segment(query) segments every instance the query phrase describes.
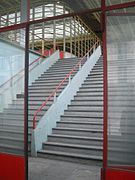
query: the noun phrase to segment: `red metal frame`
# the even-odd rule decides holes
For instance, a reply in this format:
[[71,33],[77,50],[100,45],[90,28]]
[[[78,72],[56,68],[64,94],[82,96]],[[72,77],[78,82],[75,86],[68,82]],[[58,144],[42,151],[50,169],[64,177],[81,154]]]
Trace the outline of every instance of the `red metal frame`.
[[19,156],[11,155],[4,153],[0,153],[0,180],[26,180],[25,175],[25,160],[23,156]]
[[[120,3],[120,4],[115,4],[115,5],[107,6],[105,7],[106,11],[117,10],[119,9],[129,8],[129,7],[132,7],[135,6],[135,1],[132,2],[127,2],[127,3]],[[101,0],[101,1],[104,1],[104,0]],[[106,1],[106,0],[105,1]]]
[[5,32],[10,30],[14,30],[24,28],[28,25],[31,25],[41,23],[50,21],[57,20],[61,19],[75,16],[80,15],[92,13],[96,12],[100,12],[101,10],[101,8],[96,8],[94,9],[88,9],[81,11],[79,11],[71,13],[61,15],[49,17],[41,19],[31,21],[18,24],[16,24],[9,26],[0,28],[0,32]]
[[[0,28],[0,32],[5,32],[11,30],[19,29],[27,27],[25,26],[27,25],[31,25],[45,22],[50,21],[66,18],[75,16],[80,15],[86,14],[90,14],[98,12],[103,12],[103,7],[105,12],[108,11],[120,9],[127,8],[134,6],[135,6],[135,1],[131,2],[129,2],[125,3],[108,6],[104,5],[106,6],[102,7],[104,6],[100,7],[91,9],[87,9],[80,11],[75,12],[61,15],[49,17],[41,19],[31,21],[22,23],[9,26]],[[105,2],[103,1],[105,0],[101,0],[101,3]]]
[[24,84],[24,154],[25,158],[24,156],[25,160],[25,180],[28,180],[28,90],[29,74],[29,25],[28,25],[25,30],[25,35],[26,33],[25,38],[25,67],[24,72],[25,70],[24,76],[25,74],[24,81],[25,79]]
[[[26,139],[28,138],[28,133],[26,133],[28,128],[27,127],[26,125],[28,121],[27,120],[27,114],[28,116],[27,110],[26,108],[28,103],[26,99],[24,99],[24,156],[22,155],[14,155],[6,153],[4,153],[0,152],[0,179],[5,180],[27,180],[28,178],[28,160],[27,162],[28,156],[25,155],[28,153],[27,149],[28,145],[26,144],[28,144]],[[28,50],[26,46],[25,47],[25,53]],[[26,83],[25,81],[25,84],[25,91],[27,86]],[[2,85],[4,85],[8,82],[10,81],[8,80],[7,82]],[[25,70],[25,77],[27,76]],[[23,29],[24,29],[26,30],[27,29],[23,27]],[[25,68],[26,70],[26,66],[25,64]],[[14,78],[16,76],[15,74]],[[25,60],[26,62],[26,57]],[[25,95],[26,97],[26,92]],[[28,67],[27,68],[28,70]],[[27,80],[28,82],[28,79]]]
[[37,115],[43,108],[44,107],[45,107],[48,102],[55,94],[62,85],[67,79],[67,78],[71,77],[70,76],[81,63],[87,56],[88,55],[92,52],[90,51],[94,51],[92,50],[95,49],[98,47],[99,43],[99,41],[97,41],[93,46],[84,56],[73,68],[65,77],[59,84],[56,88],[50,95],[46,100],[46,101],[42,103],[42,104],[37,110],[34,114],[33,121],[33,129],[37,128],[36,127],[36,119]]
[[[88,14],[96,12],[102,12],[102,21],[103,39],[103,47],[104,65],[104,136],[104,142],[103,163],[103,169],[102,174],[103,174],[102,178],[107,180],[106,173],[107,175],[107,57],[106,40],[106,17],[105,13],[108,11],[110,11],[120,9],[127,8],[135,6],[135,0],[134,2],[130,2],[108,6],[105,5],[106,0],[101,0],[102,4],[101,7],[93,9],[90,9],[73,13],[66,14],[52,17],[48,17],[48,18],[31,21],[22,23],[0,28],[0,32],[4,32],[12,30],[20,29],[28,27],[30,25],[45,22],[60,19],[67,18],[73,16],[85,14]],[[115,179],[121,179],[117,177],[116,177]],[[27,109],[26,112],[27,114]],[[110,178],[109,180],[111,180]],[[26,137],[26,134],[25,135]],[[114,174],[114,171],[113,172]]]
[[105,171],[106,173],[105,174],[105,178],[101,180],[135,180],[135,172],[133,170],[125,169],[126,168],[120,169],[116,167],[117,168],[113,167],[114,168],[107,167]]
[[[112,180],[116,179],[123,180],[134,180],[135,178],[135,167],[121,166],[108,167],[108,134],[107,136],[108,129],[108,125],[107,127],[108,121],[108,91],[107,72],[107,34],[106,27],[107,29],[106,20],[106,11],[114,10],[114,8],[121,9],[128,7],[135,6],[135,2],[121,4],[115,5],[108,7],[104,7],[106,6],[105,4],[106,0],[102,0],[102,7],[101,5],[102,11],[102,25],[101,27],[102,31],[103,47],[104,71],[104,110],[103,115],[104,113],[104,125],[103,130],[104,128],[103,135],[103,167],[101,170],[101,179],[104,180]],[[110,16],[125,16],[129,15],[131,16],[135,15],[135,13],[128,13],[122,12],[124,13],[111,13],[113,12],[107,14]]]
[[107,16],[135,16],[135,12],[119,12],[115,13],[111,12],[112,13],[108,13]]
[[108,96],[107,79],[107,55],[106,38],[106,13],[105,11],[106,7],[105,2],[106,4],[105,0],[102,0],[101,9],[102,7],[102,33],[103,49],[103,75],[104,79],[103,77],[104,87],[104,101],[102,102],[104,102],[103,106],[104,104],[103,115],[104,122],[103,129],[103,178],[105,178],[105,169],[107,166],[107,153],[108,155],[107,146],[108,142],[107,135],[107,120],[108,104],[107,106],[108,102]]

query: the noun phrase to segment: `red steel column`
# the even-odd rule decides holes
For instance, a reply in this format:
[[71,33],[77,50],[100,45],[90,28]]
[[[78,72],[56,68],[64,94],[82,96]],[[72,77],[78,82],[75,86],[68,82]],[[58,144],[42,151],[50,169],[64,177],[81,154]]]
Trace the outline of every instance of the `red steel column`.
[[102,22],[101,20],[102,33],[103,49],[103,78],[104,88],[103,86],[104,91],[103,106],[104,107],[103,110],[103,121],[104,119],[103,125],[104,123],[103,128],[103,169],[102,173],[103,177],[102,176],[103,180],[105,180],[105,170],[107,166],[107,158],[108,150],[107,146],[108,142],[107,135],[107,126],[108,122],[107,124],[108,118],[107,120],[108,110],[108,96],[107,79],[107,48],[106,31],[106,10],[105,12],[106,8],[106,0],[101,0],[102,17],[101,18]]

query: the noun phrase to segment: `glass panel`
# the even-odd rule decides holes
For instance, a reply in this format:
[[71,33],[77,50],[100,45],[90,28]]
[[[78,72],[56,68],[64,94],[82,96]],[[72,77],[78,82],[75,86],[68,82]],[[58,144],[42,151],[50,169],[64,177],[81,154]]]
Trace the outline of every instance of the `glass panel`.
[[107,49],[108,71],[108,165],[135,165],[135,137],[134,139],[135,133],[135,50],[135,16],[107,16]]
[[113,5],[125,3],[132,2],[135,0],[106,0],[106,5]]
[[21,15],[20,17],[21,5],[21,0],[13,1],[15,0],[8,0],[6,1],[1,1],[0,4],[0,27],[2,27],[15,24],[20,23]]
[[[2,164],[3,168],[6,172],[10,171],[10,167],[12,170],[12,174],[9,179],[16,179],[11,177],[17,175],[16,170],[20,175],[18,179],[24,180],[24,163],[25,165],[24,140],[24,78],[25,50],[24,46],[25,40],[25,29],[17,30],[21,34],[19,41],[23,43],[18,44],[10,41],[7,37],[14,35],[14,31],[5,32],[0,34],[4,36],[4,38],[0,38],[0,162],[5,161],[7,163]],[[7,180],[8,172],[6,176],[1,175],[2,171],[1,170],[0,177]],[[8,169],[3,165],[8,163]],[[4,155],[2,159],[2,154]],[[10,172],[9,175],[10,177]]]

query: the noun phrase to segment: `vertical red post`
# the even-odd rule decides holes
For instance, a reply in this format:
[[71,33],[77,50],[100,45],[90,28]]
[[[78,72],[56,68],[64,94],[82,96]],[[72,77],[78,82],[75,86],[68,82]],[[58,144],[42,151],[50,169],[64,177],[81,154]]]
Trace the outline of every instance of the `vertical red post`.
[[24,99],[24,147],[25,163],[25,180],[29,179],[28,178],[28,89],[29,73],[29,25],[26,26],[25,39],[25,85],[24,90],[25,88]]
[[107,78],[107,47],[106,43],[107,45],[106,34],[106,0],[101,0],[101,7],[102,11],[101,18],[102,36],[103,46],[103,78],[104,88],[103,86],[104,91],[103,106],[104,106],[103,111],[103,122],[104,120],[103,125],[104,123],[103,130],[103,164],[102,175],[102,179],[105,180],[105,170],[107,166],[107,157],[108,151],[107,153],[108,149],[107,146],[108,142],[107,135],[107,126],[108,122],[107,124],[108,119],[107,121],[108,107],[108,95]]
[[[25,166],[25,180],[28,180],[28,90],[29,74],[29,27],[30,29],[29,24],[27,24],[25,30],[25,75],[24,92],[24,150]],[[21,13],[23,14],[22,19],[22,23],[23,21],[25,22],[29,22],[30,18],[30,0],[27,0],[27,3],[25,0],[21,0]],[[24,10],[26,7],[26,11],[24,14]]]

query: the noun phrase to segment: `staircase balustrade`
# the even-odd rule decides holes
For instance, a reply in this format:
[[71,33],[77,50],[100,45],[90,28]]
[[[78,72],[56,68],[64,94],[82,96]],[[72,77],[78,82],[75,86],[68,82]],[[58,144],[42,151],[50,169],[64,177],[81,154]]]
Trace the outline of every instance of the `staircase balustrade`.
[[[47,139],[47,135],[51,133],[52,127],[56,126],[56,122],[60,117],[60,116],[64,111],[64,110],[70,102],[71,100],[74,96],[76,92],[79,88],[90,71],[97,61],[101,54],[101,51],[99,45],[99,41],[97,41],[94,45],[88,52],[74,67],[65,77],[59,84],[56,88],[37,110],[34,114],[33,121],[32,146],[31,151],[31,152],[33,156],[36,156],[37,150],[41,149],[42,145],[42,142],[46,140]],[[54,98],[54,102],[41,119],[37,126],[36,126],[38,114],[44,109],[48,102]],[[69,81],[68,85],[65,88],[56,99],[56,94],[57,92],[63,84],[63,83],[67,81],[68,80]],[[71,76],[73,73],[78,67],[78,71],[76,75],[71,80]],[[86,61],[83,66],[81,64],[85,61]],[[50,124],[49,123],[49,120],[51,125],[47,125],[46,123]],[[54,121],[51,119],[55,119]]]

